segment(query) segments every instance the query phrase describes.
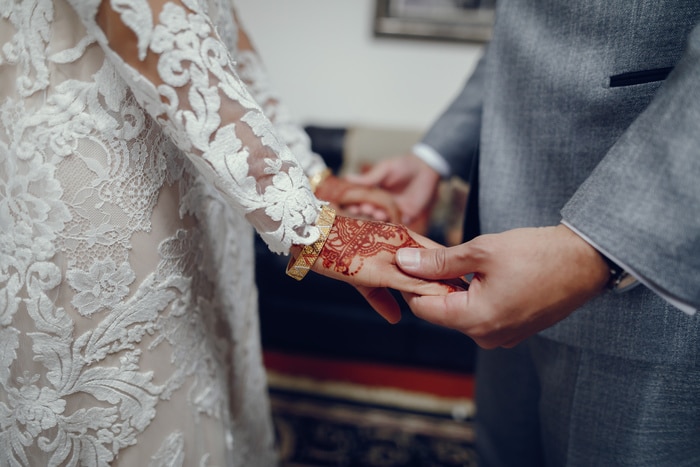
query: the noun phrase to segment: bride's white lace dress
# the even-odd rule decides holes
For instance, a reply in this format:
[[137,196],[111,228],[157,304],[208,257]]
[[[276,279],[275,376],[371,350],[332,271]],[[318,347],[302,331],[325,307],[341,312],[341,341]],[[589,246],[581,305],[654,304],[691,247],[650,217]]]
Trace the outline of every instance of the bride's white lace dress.
[[[0,465],[58,465],[269,466],[275,464],[272,431],[260,348],[253,266],[253,225],[274,252],[286,252],[292,243],[309,244],[319,236],[314,223],[320,207],[310,191],[305,176],[324,164],[308,150],[306,138],[288,119],[267,86],[255,55],[236,50],[237,30],[228,0],[104,0],[20,0],[0,0]],[[121,18],[106,30],[100,17]]]

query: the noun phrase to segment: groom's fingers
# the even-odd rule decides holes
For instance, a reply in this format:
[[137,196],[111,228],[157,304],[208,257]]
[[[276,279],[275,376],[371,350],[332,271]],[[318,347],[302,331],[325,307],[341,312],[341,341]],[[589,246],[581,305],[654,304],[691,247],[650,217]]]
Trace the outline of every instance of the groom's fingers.
[[354,286],[359,292],[375,310],[379,314],[391,324],[395,324],[401,320],[401,310],[397,302],[389,290],[385,288],[369,287],[358,285]]
[[462,292],[457,292],[442,296],[423,296],[412,294],[404,294],[404,298],[411,309],[416,316],[424,320],[434,324],[459,330],[464,333],[466,328],[469,324],[469,292],[466,291]]
[[458,292],[443,296],[434,296],[404,295],[409,306],[417,317],[437,325],[455,329],[470,337],[482,348],[491,349],[500,346],[511,347],[520,342],[525,334],[512,335],[512,330],[506,329],[500,329],[498,323],[493,322],[491,314],[492,310],[484,308],[482,298],[478,294],[484,291],[478,290]]

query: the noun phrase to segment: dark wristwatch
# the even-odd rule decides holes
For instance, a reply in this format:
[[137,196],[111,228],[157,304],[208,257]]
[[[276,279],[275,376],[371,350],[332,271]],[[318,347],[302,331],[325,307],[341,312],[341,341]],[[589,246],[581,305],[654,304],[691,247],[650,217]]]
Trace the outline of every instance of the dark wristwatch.
[[606,256],[601,253],[601,256],[609,267],[610,275],[606,288],[616,293],[623,293],[633,288],[639,284],[638,280],[632,275]]

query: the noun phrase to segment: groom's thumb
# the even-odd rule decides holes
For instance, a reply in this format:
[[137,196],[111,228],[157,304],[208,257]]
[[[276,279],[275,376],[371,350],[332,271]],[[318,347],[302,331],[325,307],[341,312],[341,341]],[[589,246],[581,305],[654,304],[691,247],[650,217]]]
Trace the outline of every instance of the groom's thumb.
[[455,254],[454,248],[437,248],[433,249],[415,248],[403,248],[398,250],[396,256],[397,263],[401,269],[405,272],[418,277],[426,279],[449,279],[459,277],[467,273],[468,265],[463,262],[464,255]]

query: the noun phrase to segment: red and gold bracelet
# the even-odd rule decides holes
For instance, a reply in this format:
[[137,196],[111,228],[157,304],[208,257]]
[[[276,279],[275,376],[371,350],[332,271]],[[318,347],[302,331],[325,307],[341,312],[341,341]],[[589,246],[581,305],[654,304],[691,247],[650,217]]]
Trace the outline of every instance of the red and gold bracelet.
[[287,267],[286,274],[291,277],[297,280],[302,280],[314,264],[325,244],[336,216],[335,210],[327,206],[323,206],[318,218],[316,226],[320,232],[319,238],[314,243],[304,246],[297,258],[291,257]]

